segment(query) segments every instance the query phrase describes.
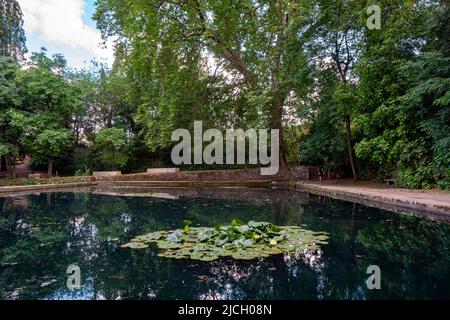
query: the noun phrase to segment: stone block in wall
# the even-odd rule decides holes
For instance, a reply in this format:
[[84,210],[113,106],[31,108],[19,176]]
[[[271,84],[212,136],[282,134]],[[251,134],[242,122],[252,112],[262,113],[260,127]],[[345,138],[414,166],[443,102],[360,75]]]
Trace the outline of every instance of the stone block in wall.
[[162,174],[179,173],[180,171],[180,169],[178,168],[150,168],[152,169],[147,169],[147,173],[150,174]]
[[97,178],[100,177],[113,177],[120,176],[122,175],[121,171],[99,171],[97,172],[93,172],[93,176]]

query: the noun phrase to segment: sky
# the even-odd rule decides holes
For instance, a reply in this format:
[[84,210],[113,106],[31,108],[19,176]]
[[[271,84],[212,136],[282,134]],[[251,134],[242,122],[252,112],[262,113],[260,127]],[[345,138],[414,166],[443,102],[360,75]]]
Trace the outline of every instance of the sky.
[[28,56],[33,52],[39,52],[41,47],[47,48],[49,55],[60,53],[64,55],[68,63],[68,67],[77,68],[87,67],[90,61],[94,59],[111,65],[113,61],[113,49],[110,42],[105,49],[102,43],[101,34],[92,18],[95,11],[95,0],[18,0],[23,12],[24,26],[27,38]]

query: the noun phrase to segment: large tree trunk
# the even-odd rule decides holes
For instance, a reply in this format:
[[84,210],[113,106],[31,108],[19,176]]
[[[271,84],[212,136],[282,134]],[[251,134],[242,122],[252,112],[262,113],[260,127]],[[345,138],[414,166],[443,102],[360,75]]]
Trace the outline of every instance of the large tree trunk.
[[279,155],[280,161],[279,163],[280,167],[286,167],[288,166],[287,157],[287,153],[284,138],[284,130],[282,124],[281,124],[277,126],[277,128],[279,131],[279,137],[280,141],[279,142]]
[[351,123],[350,116],[347,114],[345,117],[346,136],[348,153],[349,158],[353,176],[354,181],[358,180],[356,165],[353,148],[352,138],[351,129]]
[[12,177],[11,176],[11,168],[9,160],[9,158],[6,154],[5,159],[6,170],[8,174],[8,176]]
[[16,179],[16,173],[14,161],[13,161],[11,156],[10,155],[6,155],[5,157],[6,167],[9,177]]
[[284,138],[284,133],[282,120],[283,114],[283,99],[278,98],[280,97],[275,97],[274,106],[275,116],[274,114],[275,120],[275,129],[279,129],[279,163],[280,167],[287,167],[288,163],[287,162],[287,153]]
[[52,177],[53,175],[53,159],[48,159],[48,177]]
[[12,169],[12,175],[14,179],[17,178],[16,167],[15,161],[13,158],[12,163],[12,167],[11,165]]

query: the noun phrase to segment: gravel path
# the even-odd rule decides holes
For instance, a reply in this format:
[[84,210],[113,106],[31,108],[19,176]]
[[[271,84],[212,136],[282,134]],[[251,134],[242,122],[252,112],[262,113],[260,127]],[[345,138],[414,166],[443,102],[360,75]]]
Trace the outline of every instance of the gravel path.
[[[344,200],[350,200],[369,205],[373,202],[376,207],[376,203],[388,205],[384,209],[399,211],[410,209],[412,211],[427,213],[438,215],[443,215],[445,220],[450,220],[450,191],[436,190],[415,190],[405,189],[381,184],[362,182],[355,182],[347,180],[333,180],[324,182],[300,181],[296,183],[297,188],[313,192]],[[394,210],[396,206],[399,210]]]

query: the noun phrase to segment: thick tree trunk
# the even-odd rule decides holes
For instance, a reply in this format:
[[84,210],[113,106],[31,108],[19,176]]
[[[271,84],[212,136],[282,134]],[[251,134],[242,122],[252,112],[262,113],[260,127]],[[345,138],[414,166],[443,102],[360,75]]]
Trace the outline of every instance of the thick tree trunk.
[[52,177],[53,173],[53,159],[48,159],[48,177]]
[[16,174],[15,165],[10,155],[6,155],[5,158],[6,167],[9,177],[16,179]]
[[280,167],[286,167],[288,166],[287,157],[287,153],[284,138],[284,130],[282,124],[280,124],[277,128],[279,131],[279,140],[280,138],[279,145],[279,149]]
[[12,167],[11,165],[12,169],[12,177],[15,179],[17,177],[16,168],[15,160],[12,161]]
[[284,100],[277,97],[275,97],[274,105],[275,117],[275,129],[279,129],[279,163],[280,167],[287,167],[288,163],[287,162],[287,153],[284,138],[284,133],[282,120],[283,114],[283,104],[282,100]]
[[358,179],[356,165],[353,148],[352,138],[351,129],[351,123],[350,116],[346,114],[345,119],[346,135],[348,154],[349,158],[353,176],[353,178],[356,182]]
[[5,160],[6,170],[9,176],[11,177],[11,169],[10,165],[9,158],[8,156],[5,156]]

